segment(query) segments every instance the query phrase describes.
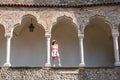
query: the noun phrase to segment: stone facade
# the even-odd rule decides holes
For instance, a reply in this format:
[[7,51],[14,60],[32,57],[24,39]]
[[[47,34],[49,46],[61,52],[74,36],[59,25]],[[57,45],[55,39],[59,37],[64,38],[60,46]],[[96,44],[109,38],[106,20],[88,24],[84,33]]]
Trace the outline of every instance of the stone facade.
[[95,68],[92,67],[91,69],[90,67],[84,68],[46,68],[42,67],[44,68],[36,67],[8,67],[10,68],[5,67],[1,67],[0,72],[0,80],[119,80],[120,78],[120,68],[118,67],[113,67],[97,68],[93,67]]
[[[40,68],[41,67],[1,67],[0,72],[0,80],[119,80],[120,76],[120,69],[119,67],[115,67],[109,68],[111,67],[101,68],[96,68],[92,67],[90,68],[86,67],[82,68],[64,68],[66,67],[58,68],[59,67],[53,68],[49,66],[51,66],[50,61],[50,53],[49,55],[50,49],[50,40],[53,26],[58,22],[61,17],[67,18],[68,21],[77,26],[75,26],[78,38],[79,38],[80,44],[80,50],[81,48],[83,49],[83,45],[84,31],[86,27],[90,22],[90,19],[94,17],[100,17],[102,18],[104,23],[108,24],[112,32],[113,40],[114,38],[115,58],[116,62],[115,63],[116,66],[120,66],[119,57],[118,44],[118,40],[119,32],[118,32],[120,21],[120,11],[119,6],[118,4],[112,5],[106,5],[102,6],[98,5],[94,6],[89,6],[77,7],[69,7],[71,8],[65,7],[51,7],[53,8],[47,7],[40,7],[30,6],[33,4],[38,5],[42,4],[43,5],[59,5],[57,4],[64,5],[77,5],[86,3],[85,0],[74,0],[69,0],[69,2],[66,0],[53,0],[55,1],[49,0],[39,0],[41,1],[35,0],[5,0],[1,0],[0,3],[3,4],[10,4],[7,6],[8,5],[2,6],[1,4],[0,9],[0,23],[3,28],[4,26],[5,32],[5,36],[7,40],[7,53],[6,62],[5,66],[11,66],[10,61],[10,46],[11,38],[13,37],[14,33],[14,29],[19,26],[23,27],[22,26],[24,23],[26,17],[34,19],[36,24],[41,26],[45,33],[45,35],[44,35],[47,39],[47,57],[48,63],[46,64],[48,68],[44,67]],[[111,1],[109,0],[86,0],[91,5],[91,3],[98,3]],[[81,66],[85,66],[84,61],[83,50],[79,53],[82,54],[80,67]],[[15,4],[25,4],[29,6],[22,5],[22,6],[12,5]]]
[[91,17],[99,16],[104,17],[105,21],[109,22],[108,23],[111,27],[111,29],[117,29],[115,28],[119,26],[120,17],[118,16],[120,16],[119,11],[120,13],[119,6],[115,5],[117,6],[99,6],[93,7],[77,8],[33,8],[35,7],[31,8],[18,7],[14,8],[16,7],[0,7],[0,22],[5,28],[6,34],[7,34],[13,30],[17,25],[18,27],[18,24],[23,24],[21,23],[23,18],[27,16],[29,17],[33,17],[36,18],[38,24],[41,24],[45,30],[46,31],[50,33],[52,28],[53,24],[57,22],[57,18],[64,16],[71,18],[72,21],[77,25],[77,29],[80,29],[80,31],[84,31],[85,26],[88,24]]
[[[83,40],[84,35],[84,31],[86,27],[90,22],[90,19],[94,17],[101,17],[103,20],[103,22],[108,24],[111,30],[113,35],[117,35],[117,39],[119,34],[118,30],[120,19],[120,14],[119,4],[117,4],[110,6],[111,5],[98,6],[94,6],[88,7],[90,6],[82,7],[78,7],[74,8],[76,7],[71,8],[61,7],[51,7],[53,8],[47,7],[40,7],[18,6],[15,7],[15,5],[11,6],[10,5],[8,6],[0,7],[0,21],[1,25],[5,28],[5,37],[8,38],[8,44],[7,48],[8,53],[7,54],[9,57],[6,59],[9,59],[10,56],[10,40],[14,34],[14,29],[19,26],[23,27],[24,26],[20,26],[25,22],[24,20],[26,17],[33,18],[35,21],[37,25],[41,25],[42,28],[45,32],[45,37],[49,38],[49,40],[48,40],[49,42],[50,38],[52,31],[53,26],[58,22],[61,17],[63,17],[69,20],[70,20],[70,22],[74,24],[79,38],[81,39],[82,38]],[[115,60],[118,61],[118,62],[115,63],[118,64],[119,62],[119,59],[117,56],[119,55],[117,51],[119,49],[115,48],[116,50],[116,56],[114,57],[118,58]],[[118,45],[116,40],[116,46]],[[49,46],[47,46],[48,48],[49,51]],[[49,53],[48,56],[49,58]],[[80,53],[81,55],[81,52]]]

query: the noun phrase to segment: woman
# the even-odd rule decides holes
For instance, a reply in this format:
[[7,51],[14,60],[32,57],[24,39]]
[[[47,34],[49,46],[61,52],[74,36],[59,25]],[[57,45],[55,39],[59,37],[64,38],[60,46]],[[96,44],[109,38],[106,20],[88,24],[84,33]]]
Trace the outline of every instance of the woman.
[[51,50],[52,61],[54,68],[55,66],[55,58],[57,57],[58,62],[58,66],[61,66],[60,61],[60,56],[58,50],[58,45],[56,40],[54,40],[52,41]]

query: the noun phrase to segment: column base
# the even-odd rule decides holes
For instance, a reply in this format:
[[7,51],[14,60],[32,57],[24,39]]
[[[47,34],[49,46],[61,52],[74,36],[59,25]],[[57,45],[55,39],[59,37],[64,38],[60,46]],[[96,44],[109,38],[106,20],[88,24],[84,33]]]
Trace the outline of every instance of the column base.
[[2,66],[10,67],[12,65],[10,63],[6,63]]
[[85,63],[81,63],[80,62],[79,67],[85,67]]
[[51,67],[51,64],[50,63],[46,63],[45,66],[46,67]]
[[120,66],[120,62],[115,62],[114,66],[115,65],[116,66]]

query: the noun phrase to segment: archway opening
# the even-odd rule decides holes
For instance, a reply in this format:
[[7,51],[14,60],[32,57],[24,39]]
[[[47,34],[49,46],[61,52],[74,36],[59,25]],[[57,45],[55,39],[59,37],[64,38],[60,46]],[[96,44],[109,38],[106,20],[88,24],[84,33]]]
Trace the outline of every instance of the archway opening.
[[5,30],[3,26],[3,25],[0,24],[0,45],[1,43],[0,48],[0,66],[3,66],[4,62],[5,64],[6,56],[6,45],[5,34]]
[[110,24],[109,26],[108,22],[105,21],[103,17],[99,16],[93,16],[95,17],[91,17],[90,20],[89,24],[86,27],[84,33],[85,34],[84,41],[84,46],[85,58],[85,62],[87,66],[113,66],[114,64],[114,52],[113,41],[111,33]]
[[[22,20],[21,25],[19,25],[14,29],[13,33],[14,35],[12,39],[11,56],[11,64],[14,66],[44,66],[46,61],[46,52],[47,54],[46,47],[45,33],[45,29],[44,31],[43,26],[37,23],[37,21],[35,17],[31,15],[28,15],[24,16]],[[31,32],[29,31],[29,27],[31,24],[31,17],[32,19],[32,23],[34,27],[34,28],[33,32]]]
[[72,19],[66,16],[61,16],[63,17],[59,17],[57,20],[57,23],[53,26],[52,31],[52,38],[51,40],[55,39],[55,41],[56,39],[59,45],[59,51],[61,59],[61,63],[63,67],[74,67],[79,66],[80,60],[79,49],[79,45],[78,34],[76,25],[72,22]]

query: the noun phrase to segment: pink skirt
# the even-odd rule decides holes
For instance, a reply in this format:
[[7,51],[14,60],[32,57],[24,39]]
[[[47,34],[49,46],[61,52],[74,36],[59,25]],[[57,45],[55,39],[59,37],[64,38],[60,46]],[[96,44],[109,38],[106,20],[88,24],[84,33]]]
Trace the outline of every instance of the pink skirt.
[[57,50],[52,50],[52,54],[51,52],[52,57],[54,57],[59,56],[59,52],[58,54]]

